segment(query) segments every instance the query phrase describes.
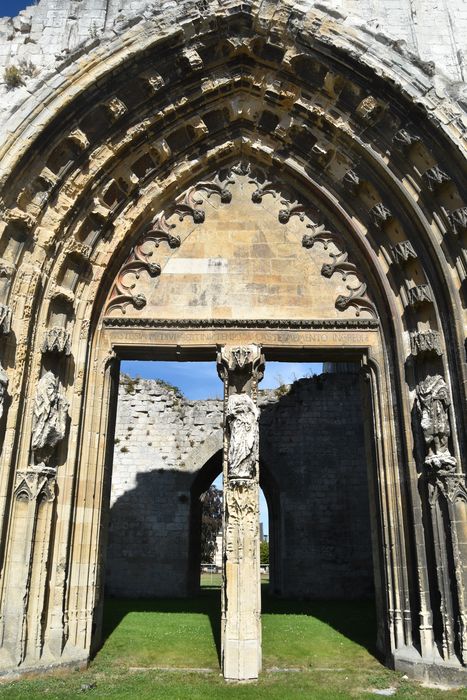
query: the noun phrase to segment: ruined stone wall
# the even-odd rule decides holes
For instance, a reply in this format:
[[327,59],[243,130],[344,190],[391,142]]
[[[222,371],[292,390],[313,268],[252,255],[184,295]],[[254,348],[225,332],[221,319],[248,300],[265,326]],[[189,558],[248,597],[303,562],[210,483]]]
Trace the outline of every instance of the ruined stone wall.
[[[266,391],[261,394],[260,450],[265,478],[264,489],[271,498],[270,532],[277,555],[274,586],[275,592],[292,597],[362,597],[372,594],[372,572],[368,502],[359,380],[355,375],[326,374],[295,383],[290,390]],[[222,404],[220,400],[188,401],[160,382],[141,380],[135,384],[122,383],[120,390],[114,454],[106,585],[109,594],[121,596],[183,596],[189,592],[190,543],[190,491],[194,478],[207,461],[222,448]]]
[[108,591],[113,595],[147,596],[154,595],[187,595],[188,589],[189,532],[190,526],[190,489],[194,476],[212,454],[222,448],[222,402],[218,400],[188,401],[168,386],[154,381],[121,382],[115,436],[106,585]]
[[[119,0],[42,0],[36,5],[32,5],[21,12],[17,18],[5,18],[0,21],[0,65],[23,59],[31,60],[38,66],[53,66],[55,62],[66,58],[67,54],[88,43],[106,38],[120,32],[127,26],[158,13],[171,15],[178,10],[178,2],[152,2],[148,0],[134,0],[130,3]],[[330,2],[315,2],[311,0],[303,0],[296,4],[303,10],[315,7],[331,10],[334,17],[351,26],[360,24],[377,35],[384,35],[405,44],[423,61],[435,63],[437,70],[455,80],[465,79],[466,52],[467,8],[464,0],[450,0],[444,3],[433,0],[392,0],[383,2],[371,0],[334,0]],[[210,4],[217,7],[226,4],[216,0],[211,0]],[[191,5],[198,5],[201,12],[204,3],[192,1]]]

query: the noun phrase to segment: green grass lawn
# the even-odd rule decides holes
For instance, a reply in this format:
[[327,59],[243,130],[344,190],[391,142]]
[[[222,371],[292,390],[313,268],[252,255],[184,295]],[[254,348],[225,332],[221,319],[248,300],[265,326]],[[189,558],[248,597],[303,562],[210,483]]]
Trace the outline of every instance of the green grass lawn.
[[373,605],[369,603],[292,602],[263,596],[263,672],[258,682],[238,685],[225,683],[219,672],[220,591],[204,580],[205,586],[198,597],[191,599],[137,601],[107,600],[105,613],[104,644],[86,672],[65,672],[0,685],[0,698],[20,700],[40,698],[72,698],[77,697],[149,700],[210,700],[264,698],[270,700],[368,698],[378,698],[371,690],[396,687],[396,698],[445,698],[467,699],[467,690],[444,691],[424,688],[383,667],[373,655],[375,621]]

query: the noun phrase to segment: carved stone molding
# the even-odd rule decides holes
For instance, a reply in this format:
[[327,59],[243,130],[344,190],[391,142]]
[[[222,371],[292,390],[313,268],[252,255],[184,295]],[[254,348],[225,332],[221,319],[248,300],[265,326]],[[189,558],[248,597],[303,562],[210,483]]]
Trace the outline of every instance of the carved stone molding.
[[433,303],[433,295],[430,286],[426,284],[422,284],[408,289],[407,294],[408,304],[411,306],[416,306],[425,303]]
[[443,171],[438,166],[434,166],[424,172],[423,177],[424,180],[427,185],[429,190],[433,192],[440,187],[443,183],[448,182],[452,179]]
[[31,466],[23,470],[17,471],[14,492],[14,496],[17,501],[36,502],[41,501],[52,502],[55,498],[56,492],[55,488],[56,478],[56,469],[40,465],[36,466]]
[[423,354],[434,353],[440,356],[443,354],[441,346],[441,335],[439,331],[433,330],[427,330],[425,331],[415,331],[410,333],[411,354],[415,356]]
[[103,322],[104,326],[110,328],[143,328],[166,329],[209,329],[214,328],[253,329],[314,330],[352,329],[359,330],[378,329],[380,324],[377,318],[316,319],[303,320],[287,319],[164,319],[107,317]]
[[67,356],[71,355],[71,341],[70,332],[61,327],[54,327],[46,331],[43,343],[41,349],[42,353],[47,353],[63,354]]
[[7,305],[0,305],[0,335],[9,335],[11,328],[12,312],[11,308]]
[[398,243],[391,247],[391,251],[394,262],[398,264],[402,265],[412,259],[417,259],[417,254],[414,249],[411,242],[409,240],[405,240]]

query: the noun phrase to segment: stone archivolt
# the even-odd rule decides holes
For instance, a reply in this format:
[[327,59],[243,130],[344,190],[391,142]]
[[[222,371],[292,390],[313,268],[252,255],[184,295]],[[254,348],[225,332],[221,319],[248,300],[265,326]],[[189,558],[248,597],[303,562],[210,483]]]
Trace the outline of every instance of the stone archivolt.
[[[105,458],[113,350],[101,317],[106,299],[120,313],[146,304],[133,285],[146,274],[160,280],[156,249],[173,251],[170,224],[156,217],[176,203],[180,228],[189,220],[196,228],[205,220],[196,197],[217,195],[222,206],[229,205],[230,184],[226,179],[210,180],[208,175],[241,160],[236,177],[247,177],[248,164],[260,165],[266,174],[255,186],[253,203],[260,211],[274,195],[271,172],[303,196],[280,205],[279,224],[313,226],[307,244],[334,245],[337,230],[347,245],[331,248],[322,283],[359,273],[335,303],[347,313],[367,313],[371,322],[378,312],[383,349],[364,349],[377,423],[377,471],[386,586],[380,618],[384,633],[383,653],[396,667],[423,675],[447,674],[467,663],[461,627],[466,612],[463,539],[455,550],[455,521],[466,523],[461,499],[454,499],[455,513],[437,514],[432,526],[422,515],[428,493],[418,489],[413,453],[420,463],[421,447],[410,431],[411,391],[425,375],[445,377],[452,393],[450,451],[460,473],[465,460],[465,379],[462,295],[465,290],[463,188],[466,167],[460,143],[459,114],[438,99],[425,71],[414,66],[415,80],[402,84],[396,62],[354,47],[349,31],[336,22],[331,33],[318,11],[303,12],[283,2],[248,7],[205,6],[203,17],[187,3],[178,23],[143,35],[140,27],[130,28],[95,61],[102,48],[60,73],[61,89],[49,93],[30,121],[19,111],[25,125],[5,140],[1,150],[0,297],[1,362],[9,371],[11,402],[3,417],[6,425],[1,468],[0,516],[5,538],[2,669],[37,668],[68,661],[82,664],[90,655],[95,611],[99,609],[99,582],[102,488],[107,472]],[[22,477],[30,452],[35,394],[47,357],[41,352],[44,335],[58,326],[70,329],[71,355],[60,353],[57,371],[67,378],[54,434],[63,437],[53,447],[63,464],[57,472],[59,499],[45,502],[55,509],[56,527],[44,527],[40,543],[32,525],[24,537],[28,554],[23,565],[11,551],[23,519],[12,491],[24,482],[18,493],[37,493],[40,476]],[[418,351],[407,368],[411,332],[428,324],[448,350],[443,356]],[[418,256],[393,265],[393,250],[406,240]],[[31,568],[45,573],[33,606],[28,596]],[[424,553],[436,549],[450,550],[441,564],[429,572]],[[65,401],[69,401],[70,430],[65,442],[61,430]],[[441,590],[451,621],[432,605]],[[310,200],[325,218],[320,220],[307,213]],[[158,240],[144,240],[144,233],[155,229]],[[408,289],[412,298],[415,303],[404,308]],[[33,525],[38,510],[28,510]],[[81,547],[85,530],[89,548]],[[439,649],[442,659],[431,669]],[[59,565],[70,562],[65,576]],[[419,119],[413,124],[414,102]],[[27,640],[18,630],[30,630]]]

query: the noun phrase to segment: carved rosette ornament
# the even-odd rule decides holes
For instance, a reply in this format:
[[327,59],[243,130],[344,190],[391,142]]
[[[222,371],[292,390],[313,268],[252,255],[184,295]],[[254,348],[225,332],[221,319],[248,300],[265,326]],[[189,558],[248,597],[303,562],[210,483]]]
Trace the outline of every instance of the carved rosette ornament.
[[437,498],[438,490],[452,503],[459,498],[467,502],[467,493],[465,483],[465,476],[457,471],[457,460],[449,451],[449,439],[451,431],[448,411],[451,404],[448,388],[443,378],[439,375],[430,375],[418,384],[416,405],[427,451],[424,461],[428,478],[434,488],[433,499]]

